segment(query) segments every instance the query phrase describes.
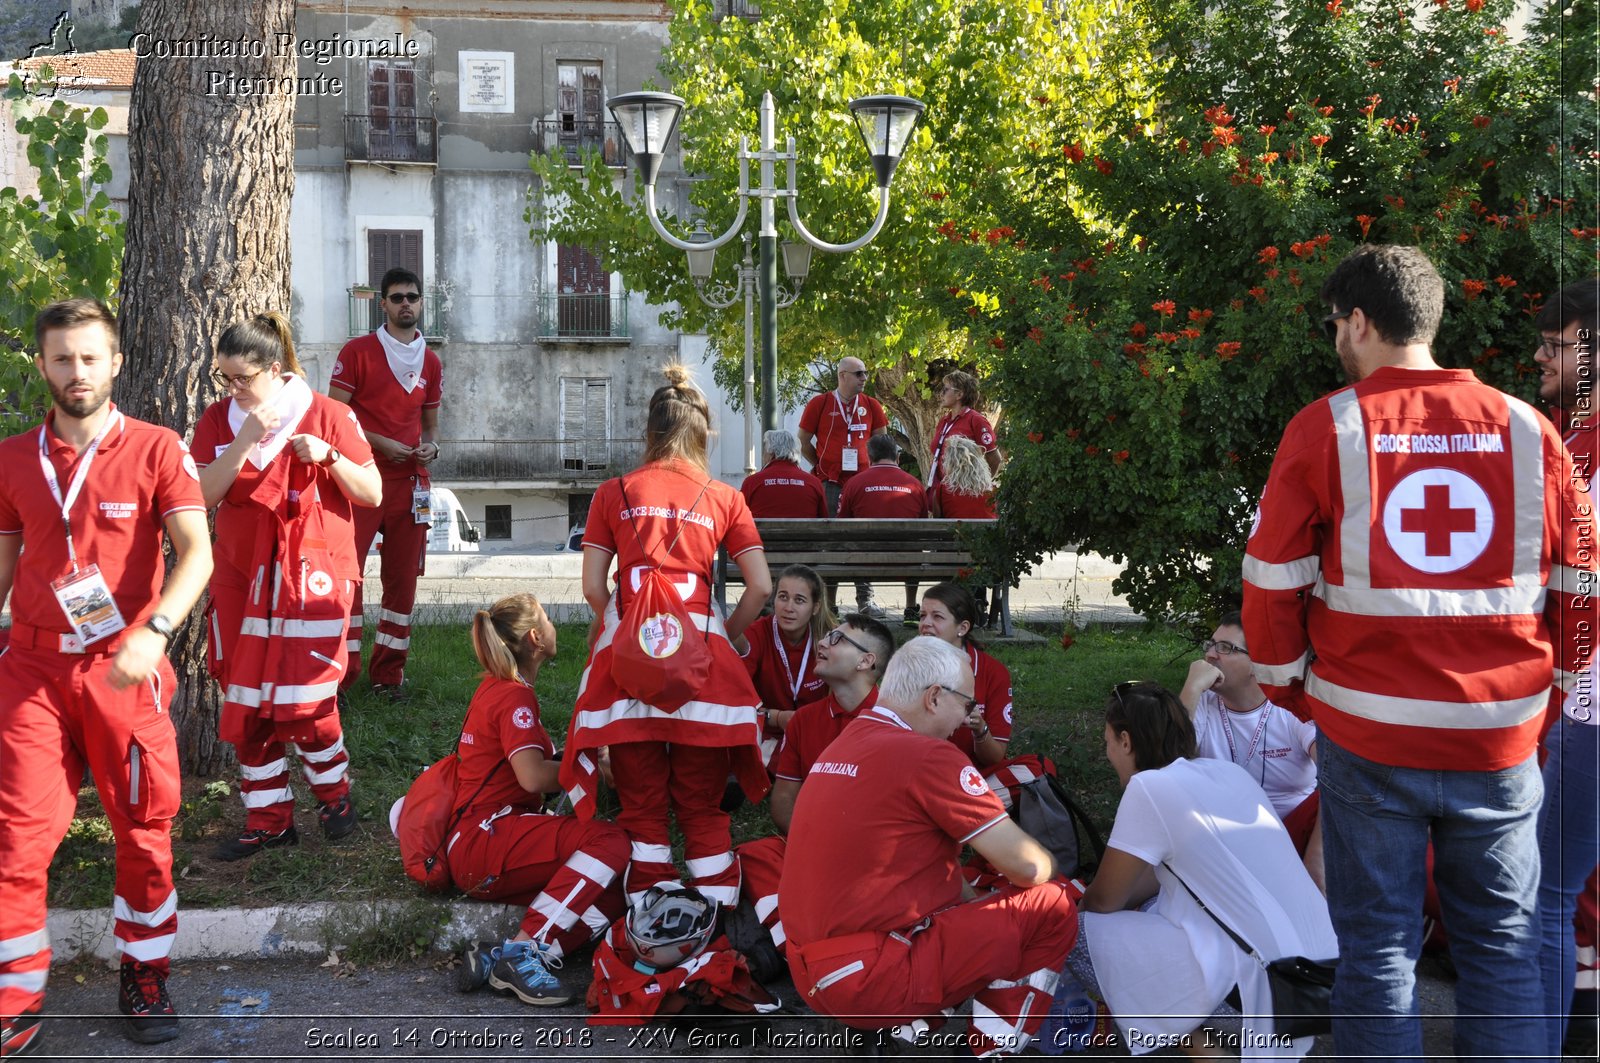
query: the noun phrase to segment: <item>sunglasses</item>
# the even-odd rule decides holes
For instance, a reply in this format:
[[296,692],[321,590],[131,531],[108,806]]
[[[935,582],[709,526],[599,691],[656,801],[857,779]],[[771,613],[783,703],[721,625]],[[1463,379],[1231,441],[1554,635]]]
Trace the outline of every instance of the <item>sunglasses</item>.
[[210,375],[214,382],[221,388],[242,390],[247,388],[266,370],[258,370],[252,374],[229,375],[215,369]]
[[868,371],[864,370],[857,371],[841,371],[841,375],[850,375],[864,378],[868,375]]
[[387,297],[387,301],[394,304],[411,303],[419,303],[422,298],[422,294],[415,292],[410,292],[406,293],[392,293]]
[[1147,681],[1135,680],[1126,680],[1115,685],[1113,689],[1114,694],[1123,710],[1127,712],[1127,704],[1125,700],[1125,695],[1130,695],[1137,692],[1138,688],[1149,685]]
[[1235,654],[1248,655],[1247,649],[1223,640],[1207,639],[1200,643],[1203,653],[1209,653],[1214,650],[1221,656],[1226,656]]
[[978,704],[977,698],[966,695],[955,689],[938,683],[938,689],[950,693],[962,701],[964,705],[964,712],[970,714]]
[[1322,318],[1321,325],[1330,342],[1335,341],[1337,333],[1336,322],[1349,318],[1354,310],[1345,310],[1331,313]]
[[829,647],[837,646],[841,641],[846,642],[864,654],[873,652],[847,635],[842,628],[836,628],[823,637],[822,644]]

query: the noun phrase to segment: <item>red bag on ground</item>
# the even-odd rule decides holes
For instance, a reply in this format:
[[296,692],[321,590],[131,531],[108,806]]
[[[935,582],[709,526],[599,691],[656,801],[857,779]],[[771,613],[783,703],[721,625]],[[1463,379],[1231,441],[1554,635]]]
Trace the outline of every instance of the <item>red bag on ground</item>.
[[[657,562],[642,579],[620,621],[612,648],[612,677],[627,695],[663,711],[673,712],[695,698],[709,680],[713,657],[705,634],[696,627],[680,594]],[[662,558],[669,557],[685,522],[680,520],[678,530]],[[688,512],[692,513],[705,491],[704,485]],[[620,479],[625,506],[633,508]]]
[[456,806],[456,792],[458,757],[453,752],[424,770],[407,791],[399,816],[396,832],[405,873],[431,892],[446,892],[453,888],[447,858],[448,835],[459,821],[469,802]]

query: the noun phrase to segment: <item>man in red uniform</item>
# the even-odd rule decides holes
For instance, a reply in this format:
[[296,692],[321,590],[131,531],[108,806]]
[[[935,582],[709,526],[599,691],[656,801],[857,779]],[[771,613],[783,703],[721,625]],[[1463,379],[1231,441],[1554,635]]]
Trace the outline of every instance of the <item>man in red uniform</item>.
[[740,488],[754,518],[825,518],[830,515],[822,482],[798,465],[799,446],[793,434],[782,428],[766,432],[763,438],[765,463],[762,469],[745,478]]
[[743,873],[741,891],[779,950],[784,949],[785,937],[778,910],[779,883],[786,847],[783,835],[788,833],[797,796],[812,765],[858,714],[876,703],[877,683],[894,651],[893,636],[881,622],[860,614],[850,614],[816,646],[815,674],[827,684],[828,694],[799,708],[791,718],[771,767],[775,777],[769,803],[770,816],[779,834],[740,845],[736,851]]
[[961,435],[971,439],[982,451],[992,473],[999,473],[1000,456],[992,426],[988,420],[974,408],[979,396],[977,379],[965,371],[955,370],[946,374],[937,398],[944,413],[936,427],[927,484],[931,492],[941,479],[944,444],[951,435]]
[[[898,466],[899,447],[888,434],[872,436],[868,442],[869,468],[850,480],[840,497],[838,517],[845,518],[919,519],[930,516],[928,499],[921,483]],[[906,605],[903,617],[906,623],[913,624],[917,615],[917,582],[907,581],[905,585]]]
[[[179,1023],[165,986],[177,920],[170,831],[180,800],[176,737],[166,710],[176,681],[164,650],[175,625],[191,610],[211,573],[211,553],[203,500],[195,468],[181,440],[170,430],[128,418],[108,401],[122,363],[116,320],[102,304],[82,299],[49,305],[35,319],[36,365],[51,391],[52,407],[43,426],[0,442],[0,605],[11,595],[10,647],[0,658],[0,1056],[23,1055],[39,1048],[39,1016],[51,955],[46,928],[47,870],[71,822],[84,767],[90,767],[116,842],[115,942],[122,954],[120,1004],[129,1038],[145,1044],[176,1038]],[[177,560],[163,587],[162,532],[170,538]]]
[[[794,982],[813,1008],[865,1029],[917,1023],[973,999],[968,1044],[978,1057],[1023,1050],[1042,1022],[1078,928],[1072,889],[1054,878],[1053,857],[1010,819],[976,767],[947,740],[972,705],[973,675],[960,651],[936,638],[919,635],[897,651],[887,668],[876,705],[849,725],[811,767],[795,807],[780,893]],[[1008,879],[1012,885],[972,901],[962,903],[961,846],[970,845]]]
[[[425,551],[431,528],[428,467],[439,457],[438,428],[442,386],[442,362],[426,344],[417,326],[421,308],[421,285],[416,275],[398,267],[385,273],[380,288],[386,322],[379,330],[346,343],[336,360],[328,393],[331,398],[347,403],[356,413],[376,457],[383,482],[383,503],[376,509],[356,509],[356,548],[358,558],[364,560],[380,530],[384,537],[381,558],[381,605],[369,674],[375,692],[398,700],[403,697],[404,668],[408,654],[417,580],[425,566]],[[347,689],[360,673],[364,593],[358,584],[352,606],[348,636],[348,664],[341,686]]]
[[1539,863],[1535,823],[1541,788],[1534,749],[1554,683],[1562,686],[1587,666],[1593,629],[1594,562],[1565,531],[1590,501],[1567,477],[1567,456],[1553,427],[1530,406],[1480,383],[1470,371],[1440,369],[1430,350],[1443,311],[1443,281],[1416,248],[1366,244],[1345,258],[1323,284],[1324,324],[1353,383],[1297,413],[1285,432],[1259,506],[1244,561],[1244,631],[1266,696],[1316,721],[1329,910],[1342,949],[1332,1003],[1338,1055],[1366,1060],[1422,1055],[1413,970],[1420,951],[1428,843],[1458,979],[1457,1054],[1504,1059],[1532,1055],[1542,1033],[1535,908]]
[[813,397],[803,410],[799,424],[800,451],[825,485],[829,515],[836,514],[843,486],[869,463],[866,448],[869,437],[887,432],[887,417],[877,400],[863,394],[868,373],[861,359],[847,356],[839,361],[836,389]]

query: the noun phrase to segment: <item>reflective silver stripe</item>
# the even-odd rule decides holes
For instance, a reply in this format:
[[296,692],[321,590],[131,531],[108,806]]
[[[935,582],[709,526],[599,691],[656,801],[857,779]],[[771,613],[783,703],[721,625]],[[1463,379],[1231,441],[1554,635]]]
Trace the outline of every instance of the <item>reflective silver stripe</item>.
[[602,888],[606,887],[615,879],[616,870],[580,850],[567,859],[565,866]]
[[1279,687],[1288,686],[1293,682],[1304,677],[1310,658],[1309,650],[1294,661],[1279,665],[1270,665],[1257,661],[1252,661],[1252,673],[1257,682]]
[[631,843],[631,859],[636,862],[669,864],[672,858],[670,846],[635,841]]
[[[606,914],[595,907],[591,906],[582,915],[583,922],[590,931],[591,939],[597,938],[605,933],[613,921]],[[555,948],[555,942],[551,946]]]
[[1351,615],[1392,617],[1453,616],[1471,617],[1539,614],[1544,607],[1545,587],[1538,585],[1536,573],[1532,582],[1520,581],[1513,586],[1470,590],[1427,588],[1352,588],[1320,583],[1314,593],[1326,601],[1330,609]]
[[731,851],[707,857],[686,860],[686,869],[691,879],[700,879],[723,873],[733,866],[734,861]]
[[1307,694],[1345,713],[1382,723],[1446,730],[1489,730],[1516,726],[1542,714],[1548,705],[1548,692],[1544,691],[1522,698],[1502,701],[1469,703],[1407,698],[1360,691],[1329,682],[1314,672],[1306,677],[1305,688]]
[[1589,675],[1589,671],[1573,672],[1558,668],[1553,671],[1553,684],[1565,693],[1569,693],[1578,688]]
[[127,941],[118,937],[113,937],[113,943],[126,958],[146,963],[169,956],[176,934],[167,934],[156,937],[135,941]]
[[319,772],[309,763],[302,763],[302,772],[309,785],[316,786],[326,785],[336,782],[347,774],[349,762],[344,761],[333,767]]
[[49,944],[49,937],[47,928],[42,928],[36,931],[0,941],[0,963],[8,963],[18,959],[34,955],[46,949]]
[[1544,475],[1542,417],[1526,403],[1508,396],[1509,439],[1512,461],[1514,493],[1512,514],[1513,522],[1513,581],[1518,584],[1540,582],[1540,566],[1545,555],[1544,534],[1546,485]]
[[1310,556],[1283,563],[1270,563],[1247,554],[1243,560],[1242,574],[1245,580],[1253,585],[1265,590],[1294,590],[1315,583],[1320,572],[1320,557]]
[[1575,568],[1554,563],[1551,568],[1549,589],[1567,594],[1593,596],[1600,592],[1600,581],[1597,581],[1597,573],[1591,570]]
[[42,992],[46,985],[49,971],[47,967],[39,970],[8,973],[0,973],[0,989],[15,988],[35,993]]
[[1368,588],[1371,583],[1369,550],[1371,529],[1371,487],[1364,419],[1353,388],[1346,388],[1331,395],[1327,399],[1334,422],[1343,506],[1340,528],[1341,562],[1345,587]]
[[244,620],[241,626],[241,635],[264,637],[269,635],[296,638],[337,638],[345,633],[345,622],[341,620],[314,621],[282,618],[251,617]]
[[114,919],[149,927],[160,926],[175,914],[177,910],[178,899],[176,891],[172,890],[164,901],[154,911],[144,912],[133,909],[122,896],[114,896]]
[[306,750],[295,744],[295,749],[298,755],[304,760],[316,763],[324,763],[344,752],[345,748],[342,734],[329,746],[323,749],[314,751]]
[[283,787],[271,790],[255,791],[241,791],[241,798],[244,805],[247,809],[253,809],[265,807],[279,803],[293,802],[293,791],[286,785]]
[[778,904],[778,894],[770,894],[758,898],[754,904],[754,911],[760,921],[765,922],[768,916],[777,910]]
[[250,707],[259,707],[262,702],[262,694],[261,689],[233,684],[227,688],[225,696],[226,701]]
[[277,705],[317,703],[337,695],[338,687],[338,680],[325,683],[302,685],[278,685],[264,684],[263,688]]
[[374,636],[374,644],[397,650],[409,650],[410,637],[395,637],[381,631]]
[[380,609],[379,617],[380,621],[385,621],[400,626],[410,626],[413,616],[409,613],[399,613],[386,609]]
[[240,764],[240,775],[244,780],[259,782],[269,780],[286,772],[288,767],[286,758],[280,758],[260,766],[255,766]]

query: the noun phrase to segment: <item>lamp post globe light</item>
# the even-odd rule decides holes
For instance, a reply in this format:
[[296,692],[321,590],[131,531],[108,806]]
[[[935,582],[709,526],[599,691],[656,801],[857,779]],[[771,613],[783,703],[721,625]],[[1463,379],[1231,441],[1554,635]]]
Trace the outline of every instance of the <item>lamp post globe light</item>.
[[[808,271],[811,247],[837,254],[853,252],[877,237],[887,219],[893,175],[925,106],[920,101],[905,96],[879,95],[856,98],[848,104],[870,156],[878,186],[879,209],[868,231],[855,240],[837,245],[817,238],[804,225],[799,217],[794,137],[787,138],[785,151],[775,151],[775,105],[770,91],[764,94],[759,110],[759,147],[751,152],[747,136],[740,139],[739,203],[736,217],[725,232],[713,238],[700,229],[699,239],[683,240],[673,235],[658,218],[655,187],[670,138],[685,108],[684,100],[666,92],[632,92],[612,98],[607,104],[633,154],[644,189],[645,208],[653,229],[667,244],[689,253],[691,274],[702,300],[717,308],[728,306],[752,281],[759,298],[761,323],[761,430],[778,428],[776,355],[777,341],[776,310],[793,302]],[[759,262],[751,269],[748,247],[738,287],[707,290],[715,250],[731,241],[743,229],[751,196],[759,200]],[[795,285],[792,290],[779,289],[777,274],[776,202],[780,198],[787,199],[789,221],[803,242],[784,244],[785,270]],[[754,433],[750,422],[753,382],[750,367],[750,332],[747,300],[746,339],[746,432],[747,468],[753,469]],[[784,188],[775,185],[775,169],[778,162],[787,163],[787,180]],[[750,187],[750,162],[759,164],[759,186]]]

